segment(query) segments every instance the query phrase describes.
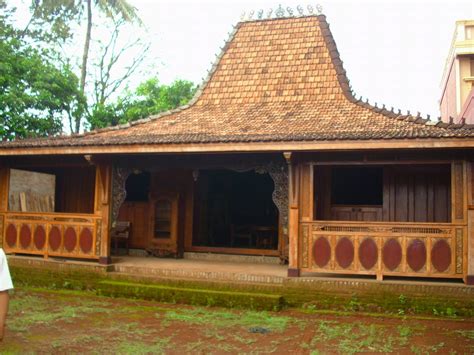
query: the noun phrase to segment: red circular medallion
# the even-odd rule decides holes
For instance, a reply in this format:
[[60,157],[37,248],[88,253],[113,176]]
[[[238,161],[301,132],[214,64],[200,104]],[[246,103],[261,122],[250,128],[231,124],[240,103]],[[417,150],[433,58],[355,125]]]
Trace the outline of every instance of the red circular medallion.
[[32,238],[31,231],[30,227],[27,225],[22,225],[21,229],[20,230],[20,244],[23,249],[27,249],[31,243]]
[[431,252],[431,262],[435,269],[439,272],[445,272],[451,264],[451,249],[448,243],[444,240],[440,238],[433,246]]
[[17,231],[16,227],[12,224],[9,224],[6,230],[6,237],[5,235],[6,242],[8,246],[13,248],[16,244],[17,240]]
[[75,249],[77,240],[76,232],[75,231],[72,227],[68,227],[65,232],[64,237],[64,245],[65,249],[69,252],[71,252]]
[[46,241],[46,234],[45,230],[43,226],[40,225],[36,227],[34,234],[34,244],[36,248],[36,249],[40,250],[43,249],[44,246]]
[[81,232],[79,237],[79,241],[80,247],[83,253],[88,253],[90,252],[92,248],[93,238],[91,230],[88,228],[83,228]]
[[377,261],[378,257],[378,253],[377,246],[373,239],[367,238],[360,243],[359,248],[359,259],[362,266],[367,270],[373,268]]
[[425,265],[427,256],[425,244],[421,239],[417,239],[412,241],[409,245],[407,249],[407,262],[410,267],[413,271],[418,271],[422,269]]
[[347,268],[352,264],[354,257],[354,249],[353,244],[349,238],[345,237],[342,238],[338,240],[335,251],[336,259],[339,265],[343,268]]
[[401,247],[399,243],[395,238],[390,238],[384,245],[382,251],[382,259],[386,267],[391,271],[395,270],[399,265],[401,261],[402,257],[402,251]]
[[53,251],[57,251],[61,244],[61,234],[60,230],[57,226],[53,226],[50,231],[49,234],[49,245]]
[[314,242],[313,249],[313,257],[315,264],[321,268],[322,268],[327,265],[330,259],[331,255],[331,249],[330,245],[328,241],[325,237],[321,236]]

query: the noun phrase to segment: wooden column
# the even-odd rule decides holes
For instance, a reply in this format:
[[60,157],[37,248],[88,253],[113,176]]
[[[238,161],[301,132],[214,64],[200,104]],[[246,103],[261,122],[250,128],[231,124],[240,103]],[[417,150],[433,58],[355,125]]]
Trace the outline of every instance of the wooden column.
[[9,175],[10,171],[9,168],[0,166],[0,247],[3,247],[4,232],[5,226],[4,227],[5,213],[8,209],[9,189]]
[[111,223],[112,201],[111,197],[112,173],[112,168],[111,164],[105,163],[97,163],[96,166],[95,193],[95,200],[94,209],[95,213],[101,217],[101,220],[97,227],[97,235],[100,236],[99,240],[99,264],[111,264],[110,249],[110,235]]
[[467,163],[467,186],[468,216],[467,239],[467,274],[465,279],[465,283],[469,285],[474,285],[474,161],[472,161]]
[[299,258],[299,205],[299,167],[292,162],[292,152],[285,152],[284,155],[288,165],[289,195],[289,218],[288,225],[289,247],[289,254],[288,277],[300,277],[300,272],[298,260]]

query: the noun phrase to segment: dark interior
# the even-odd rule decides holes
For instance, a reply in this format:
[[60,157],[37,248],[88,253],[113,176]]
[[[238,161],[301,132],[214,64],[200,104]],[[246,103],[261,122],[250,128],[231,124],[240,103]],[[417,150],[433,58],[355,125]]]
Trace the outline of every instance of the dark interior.
[[253,171],[245,172],[235,172],[227,170],[206,170],[200,172],[196,185],[195,222],[195,229],[193,245],[198,246],[243,248],[262,249],[276,249],[278,244],[278,211],[272,200],[272,194],[274,187],[274,183],[268,174],[259,174]]
[[132,174],[127,178],[125,186],[126,190],[126,197],[125,201],[130,202],[144,202],[148,201],[149,197],[150,185],[150,172],[138,172]]
[[333,167],[331,177],[331,201],[333,205],[383,205],[383,167]]

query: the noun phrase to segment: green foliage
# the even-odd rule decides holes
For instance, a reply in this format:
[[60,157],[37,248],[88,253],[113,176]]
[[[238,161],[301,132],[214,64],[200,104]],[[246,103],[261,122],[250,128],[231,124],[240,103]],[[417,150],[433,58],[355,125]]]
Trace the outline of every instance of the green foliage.
[[3,38],[0,44],[0,108],[0,139],[5,140],[20,138],[53,135],[61,132],[62,128],[61,120],[64,114],[73,115],[80,107],[82,100],[77,88],[78,80],[67,65],[57,66],[50,64],[44,54],[14,38]]
[[169,110],[185,104],[192,98],[197,88],[192,82],[184,80],[177,80],[169,85],[160,85],[158,79],[152,78],[140,84],[134,93],[120,98],[115,103],[103,105],[98,105],[93,108],[92,113],[88,119],[89,123],[91,129],[100,128],[125,123],[143,118]]
[[60,63],[52,64],[54,55],[51,51],[35,49],[32,45],[32,37],[25,38],[20,31],[12,25],[12,17],[15,12],[15,8],[7,8],[6,3],[0,0],[0,48],[0,140],[9,140],[20,138],[53,135],[62,132],[62,118],[67,115],[71,116],[80,113],[84,101],[78,90],[78,79],[73,73],[69,65]]

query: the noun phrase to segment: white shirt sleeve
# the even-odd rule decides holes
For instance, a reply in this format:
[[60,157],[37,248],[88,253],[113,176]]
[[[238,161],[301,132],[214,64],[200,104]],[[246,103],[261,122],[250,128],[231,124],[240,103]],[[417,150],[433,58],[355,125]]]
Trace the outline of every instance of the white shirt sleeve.
[[0,248],[0,291],[5,291],[11,289],[13,289],[13,286],[9,270],[6,256],[2,248]]

